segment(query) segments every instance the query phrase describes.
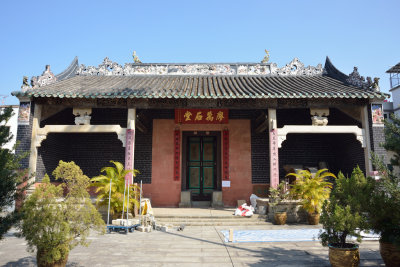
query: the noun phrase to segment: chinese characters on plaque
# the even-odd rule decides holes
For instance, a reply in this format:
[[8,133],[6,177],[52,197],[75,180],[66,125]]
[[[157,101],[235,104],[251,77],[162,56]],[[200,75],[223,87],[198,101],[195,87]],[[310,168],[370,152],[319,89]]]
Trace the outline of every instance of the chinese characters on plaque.
[[180,132],[179,130],[175,130],[174,133],[174,179],[175,181],[179,181],[180,177],[179,171],[180,165]]
[[279,165],[278,148],[278,144],[277,129],[272,129],[269,134],[270,144],[270,185],[271,187],[276,188],[279,183]]
[[175,123],[180,124],[224,124],[228,123],[228,109],[175,109]]
[[[135,130],[133,129],[127,129],[126,132],[126,138],[125,157],[125,169],[128,170],[133,170],[134,152],[134,146]],[[131,172],[127,174],[126,173],[125,180],[127,180],[129,184],[133,184],[133,173]]]

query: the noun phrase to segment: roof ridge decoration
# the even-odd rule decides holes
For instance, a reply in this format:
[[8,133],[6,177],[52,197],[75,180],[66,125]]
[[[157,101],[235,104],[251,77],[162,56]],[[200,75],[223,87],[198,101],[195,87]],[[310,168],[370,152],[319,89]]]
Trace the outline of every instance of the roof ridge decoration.
[[362,88],[366,90],[377,92],[380,92],[379,81],[380,78],[376,77],[375,77],[373,82],[370,76],[365,79],[362,75],[361,77],[359,73],[357,67],[354,67],[353,72],[349,74],[348,78],[346,80],[347,83],[354,86]]
[[127,63],[123,66],[110,60],[107,56],[98,67],[90,66],[80,65],[77,71],[77,75],[86,76],[109,76],[113,75],[118,76],[147,75],[255,75],[259,75],[263,76],[267,75],[276,76],[300,75],[305,76],[321,75],[325,73],[321,64],[319,64],[315,67],[311,66],[304,67],[304,65],[297,57],[284,67],[280,68],[277,67],[276,63],[195,63],[191,64],[163,63],[146,64],[140,63]]
[[[46,65],[44,72],[39,76],[33,76],[31,80],[31,84],[32,88],[36,88],[42,86],[54,83],[57,79],[55,75],[51,72],[50,67],[50,65]],[[25,87],[25,91],[27,89],[29,89]]]
[[287,66],[278,69],[276,63],[272,63],[271,66],[271,72],[281,76],[296,75],[303,75],[308,76],[325,74],[323,67],[322,69],[322,64],[318,64],[315,68],[314,66],[309,66],[305,67],[303,63],[297,58],[295,58],[289,63],[285,65]]

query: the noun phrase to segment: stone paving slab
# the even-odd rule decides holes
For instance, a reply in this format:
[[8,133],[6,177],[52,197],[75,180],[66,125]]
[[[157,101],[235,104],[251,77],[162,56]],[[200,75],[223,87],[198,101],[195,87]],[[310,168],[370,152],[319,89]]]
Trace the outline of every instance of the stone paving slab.
[[[101,266],[202,266],[236,266],[249,266],[253,267],[262,266],[330,266],[328,258],[328,248],[322,247],[319,242],[276,242],[224,243],[220,231],[227,228],[209,227],[187,227],[181,233],[175,230],[167,232],[154,231],[150,233],[135,232],[127,234],[112,233],[99,236],[94,235],[90,237],[92,244],[88,247],[78,247],[71,251],[67,266],[73,267],[88,266],[92,267]],[[26,251],[26,242],[22,239],[14,237],[10,233],[0,243],[0,266],[36,266],[35,256]],[[384,266],[379,253],[379,243],[375,241],[365,241],[360,245],[361,261],[360,266]],[[259,226],[251,229],[265,230],[270,227]],[[292,228],[287,226],[279,227],[274,229]],[[308,225],[300,225],[300,229]],[[241,230],[246,227],[234,229]]]

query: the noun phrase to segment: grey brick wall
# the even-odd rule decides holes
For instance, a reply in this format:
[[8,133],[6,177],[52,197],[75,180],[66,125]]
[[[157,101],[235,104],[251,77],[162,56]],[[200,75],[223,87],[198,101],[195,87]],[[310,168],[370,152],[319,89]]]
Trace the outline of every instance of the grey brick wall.
[[385,140],[384,127],[380,126],[373,126],[372,121],[371,105],[368,105],[368,115],[370,134],[370,138],[371,148],[377,155],[381,157],[383,156],[386,162],[387,158],[387,154],[386,150],[382,147],[381,148],[381,144],[385,142]]
[[[30,121],[29,125],[18,125],[17,129],[17,133],[16,140],[18,144],[17,148],[16,149],[16,153],[19,154],[19,155],[30,151],[31,141],[32,130],[32,126],[34,110],[34,104],[35,103],[31,102],[30,115]],[[21,168],[25,169],[29,167],[29,155],[26,156],[26,157],[21,160]],[[26,104],[28,102],[21,102],[20,105],[22,104]]]
[[[41,146],[38,150],[37,172],[38,182],[42,179],[45,173],[50,175],[58,164],[59,160],[72,161],[79,165],[86,175],[92,177],[100,174],[100,169],[105,166],[112,166],[110,160],[118,161],[125,164],[125,149],[122,144],[118,139],[116,134],[111,133],[79,134],[70,134],[54,133],[48,135],[47,139],[43,141]],[[136,178],[136,182],[141,180],[145,183],[151,183],[152,137],[152,118],[173,118],[174,114],[173,110],[145,110],[144,112],[151,122],[146,133],[136,131],[134,166],[141,172]],[[96,109],[92,109],[92,115],[91,124],[95,125],[118,124],[122,127],[126,127],[127,121],[127,109]],[[72,108],[68,108],[41,122],[41,126],[61,124],[70,125],[74,125],[74,117],[72,113]],[[138,114],[142,110],[137,110]]]
[[314,167],[319,168],[319,162],[326,162],[330,171],[336,174],[341,171],[345,174],[350,174],[357,165],[365,172],[364,152],[360,142],[356,140],[355,136],[352,134],[288,134],[286,141],[283,142],[279,152],[280,174],[280,179],[284,179],[285,173],[283,167],[285,165],[303,165],[303,167]]
[[[330,171],[336,174],[340,171],[344,173],[351,173],[352,169],[358,165],[365,171],[364,152],[360,142],[358,142],[353,134],[289,134],[279,150],[280,174],[280,179],[283,179],[285,174],[283,167],[285,165],[299,164],[304,166],[317,167],[319,162],[323,161],[327,162]],[[311,117],[309,109],[277,109],[277,121],[279,129],[285,125],[311,125]],[[348,116],[339,110],[331,107],[328,119],[328,125],[356,125],[361,127],[361,123]]]

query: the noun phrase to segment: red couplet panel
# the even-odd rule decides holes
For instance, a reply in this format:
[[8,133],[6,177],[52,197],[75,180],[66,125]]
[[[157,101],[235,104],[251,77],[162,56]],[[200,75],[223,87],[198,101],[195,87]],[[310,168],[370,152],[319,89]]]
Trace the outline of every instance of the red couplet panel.
[[223,130],[223,180],[229,180],[229,131],[227,130]]
[[270,186],[274,188],[276,188],[279,183],[279,163],[278,148],[278,144],[277,129],[273,129],[269,131],[270,149]]
[[180,132],[179,130],[175,130],[174,133],[174,179],[175,181],[179,181],[180,179],[180,140]]
[[180,124],[228,124],[228,109],[175,109],[175,123]]
[[[134,156],[134,148],[135,130],[133,129],[127,129],[126,133],[126,137],[125,156],[125,169],[128,170],[133,170]],[[133,184],[133,173],[129,173],[125,176],[125,180],[127,180],[129,184]]]

